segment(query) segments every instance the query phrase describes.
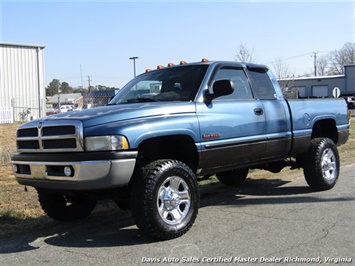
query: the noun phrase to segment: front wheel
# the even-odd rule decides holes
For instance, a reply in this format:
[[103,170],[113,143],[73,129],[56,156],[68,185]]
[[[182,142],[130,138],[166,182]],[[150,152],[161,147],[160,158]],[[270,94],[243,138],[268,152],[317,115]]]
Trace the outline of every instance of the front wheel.
[[40,204],[45,213],[52,218],[59,221],[69,221],[84,218],[90,214],[97,204],[97,200],[92,198],[84,198],[79,196],[67,195],[56,194],[49,192],[41,190],[37,190]]
[[190,229],[194,222],[198,212],[199,204],[199,190],[196,178],[190,168],[181,162],[173,160],[157,160],[144,167],[141,174],[135,177],[132,190],[132,196],[131,200],[132,214],[138,227],[143,231],[159,239],[163,240],[175,238],[184,234]]
[[331,139],[325,138],[316,138],[311,140],[310,148],[304,159],[304,175],[307,182],[309,186],[313,189],[317,191],[328,190],[334,187],[337,181],[339,176],[340,166],[339,156],[338,151],[334,143]]

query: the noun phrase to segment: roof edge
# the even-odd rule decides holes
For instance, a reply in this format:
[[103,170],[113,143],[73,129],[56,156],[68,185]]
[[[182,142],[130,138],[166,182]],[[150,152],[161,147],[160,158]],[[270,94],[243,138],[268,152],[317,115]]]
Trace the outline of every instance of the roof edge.
[[22,47],[26,47],[39,48],[44,49],[45,47],[45,45],[29,44],[14,43],[6,42],[0,42],[0,46],[9,46]]

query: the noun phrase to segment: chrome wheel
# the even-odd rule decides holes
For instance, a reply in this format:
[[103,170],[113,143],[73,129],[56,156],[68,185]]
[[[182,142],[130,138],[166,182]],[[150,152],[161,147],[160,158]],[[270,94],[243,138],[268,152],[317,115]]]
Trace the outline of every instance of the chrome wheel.
[[336,177],[337,167],[335,155],[331,149],[330,148],[326,148],[328,149],[325,149],[322,155],[321,164],[322,172],[325,179],[330,180],[334,179]]
[[172,239],[183,235],[191,228],[197,216],[199,205],[199,189],[196,177],[190,168],[185,164],[179,161],[168,159],[164,159],[154,161],[146,165],[141,171],[139,175],[135,176],[132,186],[131,201],[131,206],[132,214],[138,227],[143,231],[159,239],[163,240]]
[[165,180],[160,187],[158,192],[157,201],[157,205],[159,214],[162,219],[166,223],[170,225],[177,225],[181,223],[186,217],[188,215],[191,204],[190,193],[189,188],[187,184],[181,177],[175,176],[171,176]]

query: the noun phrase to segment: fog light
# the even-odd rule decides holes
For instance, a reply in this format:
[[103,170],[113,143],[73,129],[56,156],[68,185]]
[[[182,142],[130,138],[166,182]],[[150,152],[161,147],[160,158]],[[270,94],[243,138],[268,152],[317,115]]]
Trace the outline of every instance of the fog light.
[[14,164],[13,167],[13,169],[14,173],[18,173],[19,167],[18,169],[18,165]]
[[68,177],[72,176],[72,168],[69,166],[65,166],[64,169],[64,175]]

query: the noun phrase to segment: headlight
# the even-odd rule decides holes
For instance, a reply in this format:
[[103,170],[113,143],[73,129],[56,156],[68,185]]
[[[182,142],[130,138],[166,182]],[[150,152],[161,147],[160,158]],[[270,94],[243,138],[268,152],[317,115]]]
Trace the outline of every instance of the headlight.
[[112,135],[110,136],[101,136],[89,137],[85,138],[85,147],[86,151],[93,151],[122,150],[129,149],[129,144],[127,140],[124,136],[116,135]]

